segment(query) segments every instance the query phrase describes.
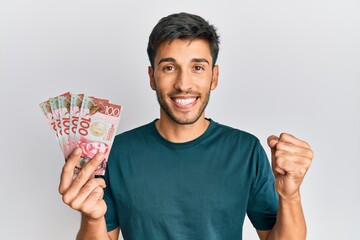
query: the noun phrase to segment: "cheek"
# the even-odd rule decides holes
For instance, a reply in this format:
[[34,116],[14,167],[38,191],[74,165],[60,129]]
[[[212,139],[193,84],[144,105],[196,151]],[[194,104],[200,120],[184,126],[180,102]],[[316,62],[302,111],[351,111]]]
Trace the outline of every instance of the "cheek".
[[208,78],[202,78],[204,79],[199,79],[194,85],[197,89],[201,91],[205,91],[207,92],[213,88],[214,86],[213,81],[212,83],[212,79]]
[[160,78],[155,81],[154,87],[155,87],[154,91],[155,90],[161,93],[167,92],[172,90],[171,89],[174,87],[174,83],[175,84],[173,80],[169,78]]

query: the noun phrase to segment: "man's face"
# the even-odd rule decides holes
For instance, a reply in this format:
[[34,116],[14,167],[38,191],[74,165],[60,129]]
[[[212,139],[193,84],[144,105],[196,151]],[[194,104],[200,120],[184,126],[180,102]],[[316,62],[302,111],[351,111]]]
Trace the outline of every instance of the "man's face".
[[212,59],[209,46],[207,42],[200,39],[191,40],[193,41],[177,39],[172,41],[161,44],[157,51],[154,61],[154,69],[149,67],[150,84],[152,89],[156,91],[158,101],[161,107],[160,118],[166,118],[178,124],[191,124],[197,121],[200,117],[204,117],[204,111],[209,100],[210,91],[215,89],[217,85],[218,73],[218,66],[212,67]]

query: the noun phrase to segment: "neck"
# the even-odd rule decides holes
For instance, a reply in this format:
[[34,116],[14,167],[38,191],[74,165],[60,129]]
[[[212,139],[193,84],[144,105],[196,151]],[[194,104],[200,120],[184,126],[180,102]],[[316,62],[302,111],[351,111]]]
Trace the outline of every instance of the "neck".
[[179,143],[187,142],[195,139],[202,135],[208,127],[211,122],[202,116],[194,123],[190,124],[179,124],[165,117],[159,119],[156,123],[156,127],[161,136],[170,142]]

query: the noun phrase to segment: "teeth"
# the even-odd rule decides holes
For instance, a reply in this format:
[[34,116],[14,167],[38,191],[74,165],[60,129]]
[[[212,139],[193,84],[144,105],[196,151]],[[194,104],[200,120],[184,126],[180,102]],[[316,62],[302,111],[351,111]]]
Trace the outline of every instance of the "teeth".
[[175,102],[180,105],[184,106],[192,103],[197,99],[195,98],[188,98],[184,99],[182,98],[178,98],[174,100],[176,101]]

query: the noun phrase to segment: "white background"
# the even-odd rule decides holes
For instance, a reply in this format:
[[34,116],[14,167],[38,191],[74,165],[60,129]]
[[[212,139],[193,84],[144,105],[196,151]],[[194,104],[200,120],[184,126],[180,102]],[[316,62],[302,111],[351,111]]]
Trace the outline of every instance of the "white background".
[[[48,98],[70,91],[77,93],[81,92],[104,98],[123,105],[124,109],[118,133],[151,121],[158,116],[159,109],[154,92],[150,88],[148,83],[146,46],[149,33],[160,18],[175,12],[185,11],[199,14],[216,26],[221,36],[221,49],[218,63],[220,67],[220,80],[218,88],[213,92],[206,115],[219,122],[251,132],[260,138],[265,147],[267,135],[286,131],[306,140],[313,146],[316,156],[302,187],[303,204],[308,226],[308,240],[358,239],[357,232],[360,225],[359,191],[360,119],[360,1],[312,1],[277,0],[273,1],[189,1],[156,1],[35,0],[31,1],[3,0],[0,4],[0,39],[1,123],[1,160],[0,239],[74,239],[79,226],[79,214],[63,204],[57,190],[60,171],[63,164],[62,155],[53,133],[43,118],[38,104]],[[256,239],[256,233],[247,221],[244,227],[244,239]]]

